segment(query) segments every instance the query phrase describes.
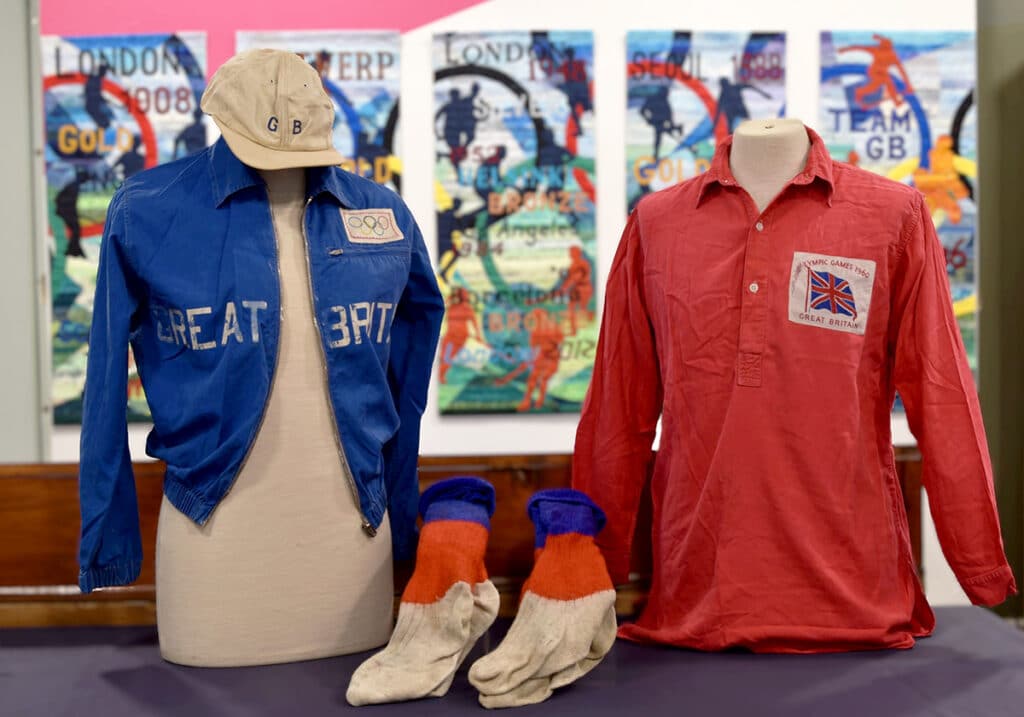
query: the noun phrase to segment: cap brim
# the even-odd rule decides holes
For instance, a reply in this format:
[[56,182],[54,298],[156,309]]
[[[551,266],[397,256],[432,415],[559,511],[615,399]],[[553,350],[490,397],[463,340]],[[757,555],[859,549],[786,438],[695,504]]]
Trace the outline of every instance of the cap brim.
[[276,150],[262,146],[214,119],[230,149],[241,162],[256,169],[270,170],[322,166],[334,166],[342,164],[344,159],[338,151],[333,149],[309,151],[297,150]]

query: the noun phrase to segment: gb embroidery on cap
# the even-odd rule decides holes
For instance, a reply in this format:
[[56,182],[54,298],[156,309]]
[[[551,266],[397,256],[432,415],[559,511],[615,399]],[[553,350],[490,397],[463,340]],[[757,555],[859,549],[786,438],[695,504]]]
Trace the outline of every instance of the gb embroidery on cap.
[[403,239],[404,235],[398,227],[392,208],[391,209],[340,210],[345,231],[351,243],[364,244],[380,244],[398,241]]
[[876,269],[875,261],[801,252],[794,252],[790,279],[789,320],[795,323],[861,335],[865,333]]
[[[278,131],[280,121],[277,117],[273,115],[269,117],[266,127],[270,132],[275,133]],[[301,121],[296,119],[292,121],[292,134],[295,135],[302,133],[302,125]]]

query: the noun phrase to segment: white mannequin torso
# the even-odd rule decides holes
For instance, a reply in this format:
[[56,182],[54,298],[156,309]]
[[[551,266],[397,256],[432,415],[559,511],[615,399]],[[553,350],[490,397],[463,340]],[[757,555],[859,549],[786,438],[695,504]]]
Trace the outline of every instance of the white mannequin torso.
[[318,331],[313,321],[303,227],[305,173],[303,168],[260,172],[267,184],[277,243],[282,306],[281,334],[276,370],[262,425],[237,480],[204,527],[198,527],[164,499],[159,517],[157,543],[157,616],[161,653],[168,661],[195,666],[233,666],[310,659],[365,650],[386,643],[392,626],[393,587],[390,528],[386,518],[373,539],[365,533],[349,477],[334,435]]
[[730,167],[737,183],[749,193],[757,206],[759,212],[764,210],[794,176],[804,170],[810,143],[804,124],[799,119],[761,119],[744,121],[734,132],[730,158]]

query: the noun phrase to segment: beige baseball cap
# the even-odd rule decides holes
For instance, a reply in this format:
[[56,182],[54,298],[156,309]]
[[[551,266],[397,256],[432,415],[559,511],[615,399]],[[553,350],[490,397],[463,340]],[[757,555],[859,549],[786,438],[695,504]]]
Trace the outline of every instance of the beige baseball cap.
[[216,71],[202,97],[201,108],[214,119],[230,149],[243,163],[258,169],[277,169],[342,164],[343,158],[333,146],[334,109],[316,70],[295,53],[268,49],[252,49],[236,54]]

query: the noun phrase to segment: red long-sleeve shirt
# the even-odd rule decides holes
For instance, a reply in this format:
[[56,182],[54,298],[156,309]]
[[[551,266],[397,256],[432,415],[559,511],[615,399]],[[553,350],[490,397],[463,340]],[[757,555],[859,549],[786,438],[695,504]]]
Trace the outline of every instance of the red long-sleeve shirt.
[[[952,309],[944,253],[920,193],[906,186],[831,160],[821,139],[811,130],[807,166],[762,213],[729,170],[730,141],[721,143],[708,173],[647,197],[629,219],[610,272],[597,360],[576,437],[572,484],[605,508],[610,520],[598,539],[615,582],[626,580],[639,497],[649,474],[653,499],[653,573],[649,602],[636,623],[623,626],[621,637],[712,650],[741,645],[756,651],[798,652],[910,646],[935,625],[915,572],[891,444],[890,413],[898,389],[923,456],[923,477],[941,545],[961,585],[974,603],[996,605],[1016,590],[1005,558],[994,499],[990,462],[975,388]],[[663,433],[655,460],[650,449],[660,415]]]

